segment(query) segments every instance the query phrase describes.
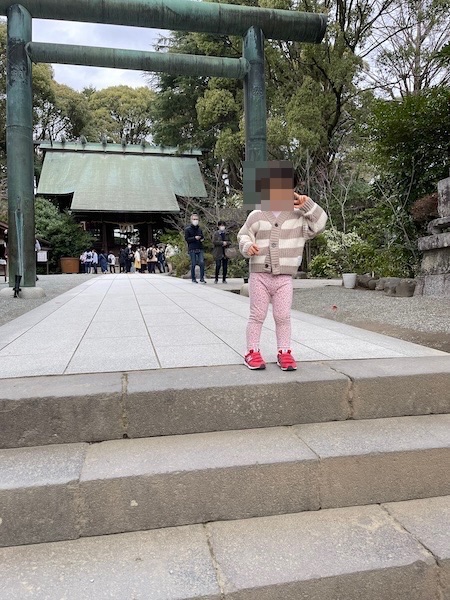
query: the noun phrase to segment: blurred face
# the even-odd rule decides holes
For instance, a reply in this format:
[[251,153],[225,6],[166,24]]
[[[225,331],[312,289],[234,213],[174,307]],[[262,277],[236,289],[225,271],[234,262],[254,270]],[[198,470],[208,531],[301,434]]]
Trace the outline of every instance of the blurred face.
[[293,182],[291,178],[272,178],[270,181],[270,188],[262,193],[261,204],[262,210],[269,211],[290,211],[294,210],[294,193]]

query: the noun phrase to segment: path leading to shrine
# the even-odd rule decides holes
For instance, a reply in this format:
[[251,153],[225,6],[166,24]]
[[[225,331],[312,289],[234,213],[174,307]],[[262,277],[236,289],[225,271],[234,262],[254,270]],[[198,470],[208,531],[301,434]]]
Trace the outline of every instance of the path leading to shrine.
[[[87,373],[96,373],[233,365],[241,364],[245,345],[245,328],[249,310],[248,299],[207,285],[196,285],[188,281],[156,275],[124,274],[93,278],[14,320],[0,327],[0,378]],[[357,359],[412,357],[446,355],[439,351],[293,310],[293,352],[299,362]],[[269,315],[262,335],[262,351],[269,362],[274,363],[277,351],[273,318]],[[269,365],[269,369],[276,369],[276,365]]]

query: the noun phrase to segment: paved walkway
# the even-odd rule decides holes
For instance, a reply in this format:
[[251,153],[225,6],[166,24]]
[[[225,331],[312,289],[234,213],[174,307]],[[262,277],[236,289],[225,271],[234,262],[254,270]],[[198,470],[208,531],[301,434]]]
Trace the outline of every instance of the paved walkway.
[[[204,285],[159,275],[122,274],[95,277],[14,320],[0,328],[0,378],[64,374],[125,371],[240,364],[245,346],[245,328],[249,309],[247,298],[215,288],[212,284]],[[299,361],[321,361],[346,359],[435,356],[445,353],[293,310],[293,352]],[[273,319],[269,316],[263,331],[261,347],[267,361],[276,362],[276,344]]]

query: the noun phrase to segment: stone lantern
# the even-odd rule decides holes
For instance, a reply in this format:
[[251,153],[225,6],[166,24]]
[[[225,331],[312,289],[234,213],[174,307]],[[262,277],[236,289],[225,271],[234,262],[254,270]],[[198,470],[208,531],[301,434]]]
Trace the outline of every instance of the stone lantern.
[[439,217],[428,224],[428,231],[430,235],[418,239],[418,248],[423,254],[421,266],[421,271],[414,295],[446,296],[450,298],[450,177],[438,182],[438,211]]

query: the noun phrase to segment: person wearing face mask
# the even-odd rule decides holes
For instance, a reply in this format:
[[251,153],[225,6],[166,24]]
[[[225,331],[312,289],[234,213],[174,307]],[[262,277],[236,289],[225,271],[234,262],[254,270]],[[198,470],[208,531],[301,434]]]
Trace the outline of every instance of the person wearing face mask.
[[213,235],[213,257],[215,261],[215,284],[218,283],[219,276],[221,267],[222,267],[222,280],[224,284],[227,283],[226,279],[227,275],[228,259],[225,253],[225,249],[231,245],[231,241],[228,233],[226,230],[226,223],[223,221],[218,221],[218,230]]
[[188,245],[188,250],[191,262],[191,279],[193,283],[198,283],[196,277],[195,268],[198,264],[200,268],[200,282],[206,284],[205,277],[204,249],[203,244],[204,236],[199,224],[199,220],[198,215],[194,213],[191,216],[191,223],[185,230],[185,239]]
[[134,260],[134,252],[133,252],[131,244],[128,244],[127,248],[125,250],[125,263],[126,273],[130,273],[133,260]]

